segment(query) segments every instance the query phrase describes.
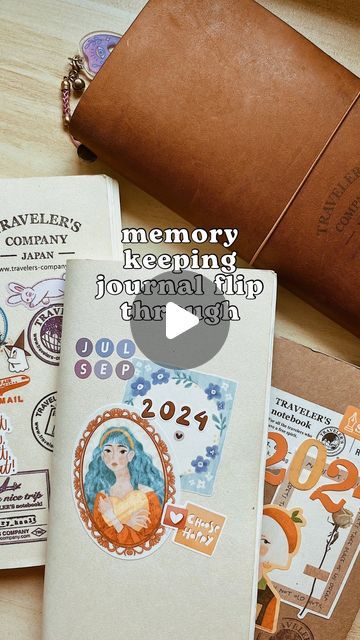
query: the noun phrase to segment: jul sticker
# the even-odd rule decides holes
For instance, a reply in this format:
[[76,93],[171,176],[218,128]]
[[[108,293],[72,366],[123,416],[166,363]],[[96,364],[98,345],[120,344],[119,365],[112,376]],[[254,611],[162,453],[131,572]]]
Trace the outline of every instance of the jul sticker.
[[174,542],[191,550],[210,557],[212,556],[214,552],[225,525],[226,517],[218,513],[206,509],[199,505],[188,503],[186,504],[187,516],[185,526],[177,531],[174,538]]
[[35,314],[30,323],[28,330],[28,341],[31,348],[34,353],[42,362],[52,365],[58,365],[60,360],[61,334],[62,328],[63,308],[63,304],[54,304],[42,309]]

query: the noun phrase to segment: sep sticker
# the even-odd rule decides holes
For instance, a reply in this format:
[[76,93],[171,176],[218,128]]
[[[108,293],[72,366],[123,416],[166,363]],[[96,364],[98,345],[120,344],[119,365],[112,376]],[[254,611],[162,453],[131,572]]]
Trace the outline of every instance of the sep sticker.
[[354,438],[360,440],[360,409],[350,405],[348,406],[342,419],[339,426],[339,430],[346,435]]
[[187,503],[186,507],[187,513],[186,523],[184,527],[176,532],[174,539],[175,543],[188,548],[201,554],[212,557],[225,524],[226,517],[218,513],[206,509],[199,505]]

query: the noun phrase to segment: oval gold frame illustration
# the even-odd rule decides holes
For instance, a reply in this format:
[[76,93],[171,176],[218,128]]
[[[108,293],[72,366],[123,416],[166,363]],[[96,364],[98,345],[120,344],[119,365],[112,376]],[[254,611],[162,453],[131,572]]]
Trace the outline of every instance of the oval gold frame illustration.
[[135,545],[129,545],[117,546],[103,533],[99,531],[94,521],[93,515],[88,508],[84,490],[84,460],[88,445],[95,432],[109,421],[115,419],[123,419],[136,425],[142,429],[151,440],[156,449],[161,462],[165,488],[162,514],[167,503],[175,504],[176,486],[176,480],[172,462],[167,445],[148,420],[142,418],[135,412],[120,408],[111,408],[98,415],[88,423],[76,447],[73,470],[73,477],[74,497],[80,517],[87,531],[98,545],[111,554],[128,559],[135,559],[143,554],[147,555],[156,547],[167,532],[166,528],[160,521],[158,527],[150,533],[144,541]]

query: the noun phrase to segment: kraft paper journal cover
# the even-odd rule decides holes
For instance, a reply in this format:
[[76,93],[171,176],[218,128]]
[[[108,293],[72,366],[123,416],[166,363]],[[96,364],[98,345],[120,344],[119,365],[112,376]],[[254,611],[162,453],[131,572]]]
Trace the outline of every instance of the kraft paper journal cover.
[[[276,276],[270,271],[237,271],[246,279],[261,278],[265,291],[253,301],[234,295],[226,298],[241,310],[241,321],[231,321],[228,337],[217,355],[202,366],[191,370],[170,368],[149,361],[132,340],[129,323],[121,318],[119,306],[132,298],[123,293],[95,300],[97,274],[105,275],[105,281],[127,279],[130,274],[112,262],[70,261],[68,266],[55,450],[52,471],[52,498],[45,584],[43,640],[97,637],[108,640],[119,634],[131,638],[166,639],[170,637],[186,640],[190,634],[201,640],[216,640],[226,631],[226,640],[253,639],[257,585],[257,560],[260,535],[272,353]],[[200,271],[212,280],[214,274]]]
[[94,256],[105,259],[111,256],[117,260],[120,256],[119,235],[120,221],[119,194],[117,182],[105,176],[79,176],[0,180],[0,233],[0,569],[41,565],[45,563],[45,550],[48,531],[49,469],[52,453],[56,419],[57,375],[60,353],[64,290],[66,286],[65,267],[68,258]]
[[359,582],[360,576],[359,544],[360,540],[359,480],[360,440],[360,369],[349,364],[284,339],[276,339],[275,344],[269,422],[268,457],[265,478],[265,503],[262,533],[257,605],[255,640],[284,640],[288,638],[301,638],[305,640],[326,640],[330,637],[345,640],[360,606]]
[[150,0],[115,48],[78,103],[70,124],[72,134],[111,166],[197,226],[216,227],[219,220],[240,230],[236,248],[241,257],[257,266],[274,269],[284,284],[325,313],[358,335],[360,328],[360,233],[359,160],[360,80],[281,20],[252,0]]

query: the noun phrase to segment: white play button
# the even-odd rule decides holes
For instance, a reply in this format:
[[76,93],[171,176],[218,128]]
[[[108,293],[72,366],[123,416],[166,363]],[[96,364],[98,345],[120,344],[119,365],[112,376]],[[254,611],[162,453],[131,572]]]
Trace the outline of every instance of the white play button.
[[[194,369],[209,361],[222,349],[229,332],[230,320],[220,320],[221,315],[219,309],[226,308],[228,303],[221,291],[214,287],[214,282],[198,272],[184,271],[180,273],[162,272],[150,280],[155,286],[140,292],[132,304],[140,309],[144,308],[144,315],[143,319],[133,317],[130,322],[133,338],[138,348],[148,359],[162,367],[177,369]],[[145,309],[150,309],[153,322],[146,313]],[[198,286],[201,274],[201,287]]]
[[198,317],[174,303],[170,302],[166,304],[166,337],[170,340],[186,332],[197,325],[199,321]]

